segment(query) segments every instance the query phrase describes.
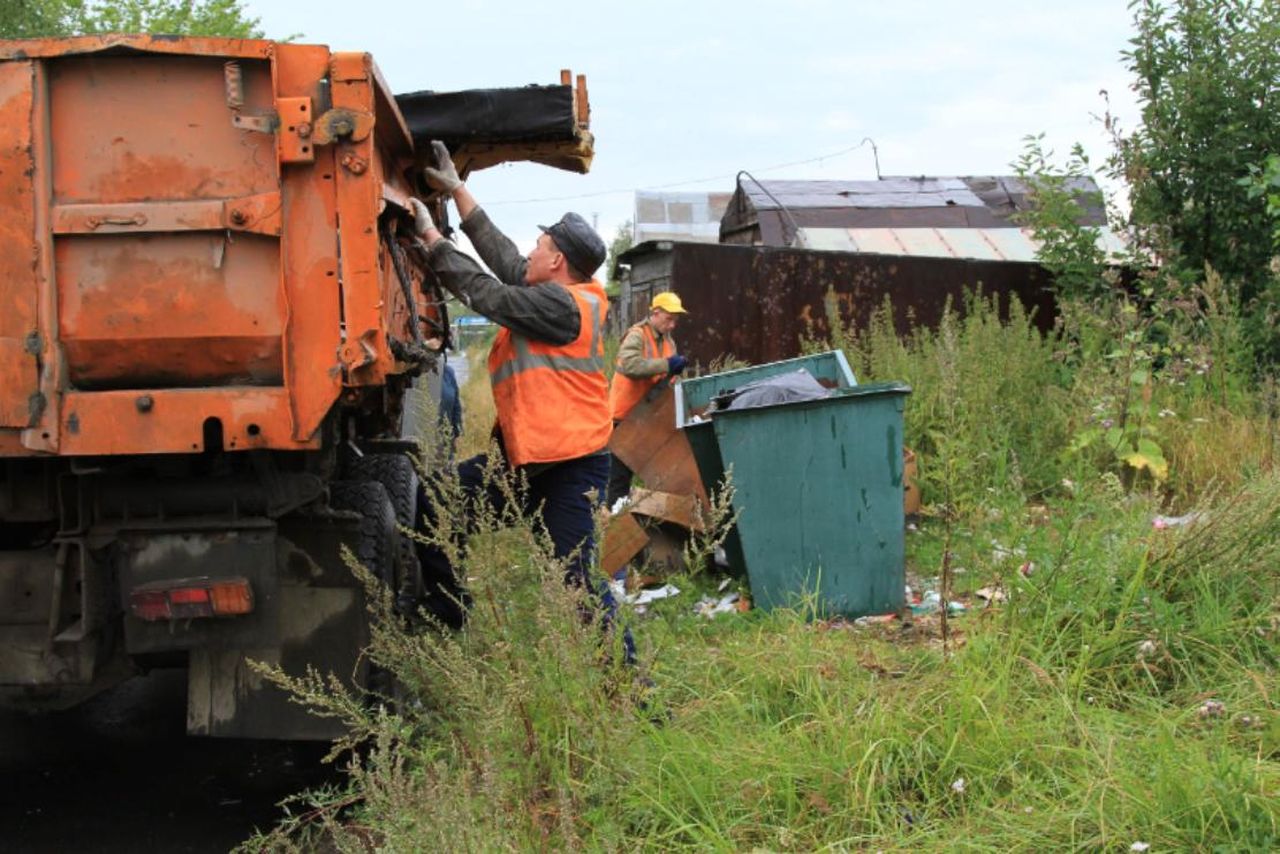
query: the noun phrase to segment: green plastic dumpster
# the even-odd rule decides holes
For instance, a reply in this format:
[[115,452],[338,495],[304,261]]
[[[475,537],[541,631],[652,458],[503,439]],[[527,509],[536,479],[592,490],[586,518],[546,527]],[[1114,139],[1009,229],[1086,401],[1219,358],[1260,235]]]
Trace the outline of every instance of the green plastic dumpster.
[[828,388],[841,389],[856,386],[856,379],[842,351],[836,350],[683,380],[675,385],[676,426],[683,428],[690,443],[704,486],[709,489],[718,486],[725,472],[711,420],[698,420],[715,398],[753,382],[803,369]]
[[[756,606],[766,609],[797,604],[805,597],[814,595],[820,614],[854,616],[900,610],[904,604],[903,434],[902,415],[909,387],[898,382],[858,386],[839,351],[684,381],[677,386],[677,417],[688,434],[705,486],[717,489],[725,470],[732,467],[738,522],[725,547],[731,567],[747,575]],[[830,397],[715,412],[709,420],[696,420],[713,398],[753,381],[800,369],[806,370],[833,391]]]

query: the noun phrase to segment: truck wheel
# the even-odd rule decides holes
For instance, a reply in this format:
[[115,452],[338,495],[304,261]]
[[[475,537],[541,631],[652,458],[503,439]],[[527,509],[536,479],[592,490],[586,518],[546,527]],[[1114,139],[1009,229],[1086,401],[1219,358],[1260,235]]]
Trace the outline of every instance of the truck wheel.
[[395,513],[386,489],[381,483],[366,481],[336,481],[330,484],[330,502],[333,509],[357,512],[361,518],[358,535],[351,547],[357,558],[375,577],[390,585],[396,582],[397,547],[399,538],[395,525]]
[[[358,560],[376,577],[395,591],[400,575],[398,546],[402,539],[396,527],[396,515],[387,488],[381,483],[368,480],[333,481],[330,486],[330,504],[334,509],[358,512],[361,519],[357,537],[352,546]],[[361,680],[362,687],[368,692],[370,700],[381,697],[395,705],[400,689],[393,673],[370,663]]]
[[[389,496],[396,520],[402,526],[413,529],[418,522],[418,475],[412,461],[403,454],[371,454],[352,461],[349,467],[351,474],[360,481],[371,481],[382,485]],[[414,542],[411,538],[396,531],[398,566],[399,575],[393,583],[399,607],[410,611],[423,594],[421,575]]]

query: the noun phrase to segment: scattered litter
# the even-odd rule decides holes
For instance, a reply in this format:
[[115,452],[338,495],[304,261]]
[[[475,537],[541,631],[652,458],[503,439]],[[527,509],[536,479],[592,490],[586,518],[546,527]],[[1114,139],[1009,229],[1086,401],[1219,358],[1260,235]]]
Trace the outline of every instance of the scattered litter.
[[1006,601],[1006,595],[1000,586],[989,586],[981,588],[974,592],[976,596],[990,603],[996,603]]
[[[911,605],[912,614],[920,615],[932,613],[941,609],[941,595],[936,591],[931,590],[926,592],[919,602]],[[960,602],[953,600],[948,603],[948,613],[961,613],[967,610],[966,606]]]
[[713,618],[716,614],[725,613],[730,613],[741,610],[739,603],[741,597],[736,591],[723,596],[718,600],[706,596],[698,602],[695,608],[696,613],[707,618]]
[[728,578],[724,578],[718,586],[717,591],[723,593],[728,587],[732,583],[732,579]]
[[659,588],[642,590],[627,596],[626,601],[631,604],[639,606],[646,605],[659,600],[676,596],[680,594],[680,589],[671,584],[666,584]]
[[1222,717],[1225,713],[1225,704],[1220,701],[1210,699],[1201,704],[1198,710],[1198,715],[1202,718],[1217,718]]
[[863,627],[872,625],[888,623],[897,619],[897,615],[893,613],[888,614],[870,615],[859,617],[854,620],[854,625]]
[[608,589],[615,601],[628,601],[628,597],[625,587],[625,580],[615,577],[610,578],[607,582]]
[[965,791],[965,779],[961,777],[953,781],[950,786],[952,791],[958,794],[963,794]]
[[717,545],[714,550],[714,555],[713,560],[716,565],[723,568],[727,568],[729,565],[727,554],[721,545]]
[[1129,849],[1132,852],[1145,852],[1149,850],[1150,844],[1143,841],[1137,841],[1132,843]]
[[615,516],[622,512],[631,502],[630,495],[619,496],[610,509],[610,515]]
[[1016,557],[1025,558],[1026,554],[1025,548],[1021,547],[1008,548],[995,539],[991,539],[993,562],[1001,562],[1007,559]]
[[1137,656],[1137,660],[1140,661],[1157,654],[1159,650],[1159,644],[1153,640],[1148,639],[1141,642],[1138,647]]
[[1036,571],[1036,564],[1030,560],[1020,565],[1019,572],[1025,577],[1029,577]]
[[1203,513],[1193,511],[1181,516],[1172,516],[1156,515],[1152,521],[1152,527],[1157,530],[1185,527],[1201,520]]

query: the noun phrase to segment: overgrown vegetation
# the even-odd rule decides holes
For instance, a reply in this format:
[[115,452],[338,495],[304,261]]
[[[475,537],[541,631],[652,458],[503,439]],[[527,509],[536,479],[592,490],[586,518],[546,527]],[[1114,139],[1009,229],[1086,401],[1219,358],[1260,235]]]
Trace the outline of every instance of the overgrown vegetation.
[[617,275],[617,263],[620,256],[632,248],[634,242],[632,221],[628,220],[618,226],[613,238],[610,242],[604,268],[607,279],[607,285],[611,296],[615,294],[620,285]]
[[260,38],[264,35],[259,26],[259,19],[248,14],[240,0],[70,0],[8,0],[0,6],[0,38],[23,38],[104,33],[129,33],[138,32],[243,38]]
[[[911,582],[932,585],[944,566],[969,613],[953,618],[945,651],[936,615],[865,625],[820,620],[802,597],[794,608],[705,619],[692,611],[697,594],[717,586],[707,561],[673,582],[687,592],[631,617],[640,643],[640,670],[617,667],[617,649],[581,618],[582,595],[564,589],[549,551],[520,520],[487,519],[464,560],[478,600],[469,629],[457,635],[401,627],[385,601],[370,657],[400,678],[396,701],[369,704],[312,678],[294,686],[316,708],[343,715],[353,725],[348,789],[316,794],[310,817],[248,847],[311,848],[323,837],[346,848],[501,850],[1276,850],[1280,841],[1280,478],[1274,464],[1280,406],[1265,328],[1273,306],[1278,142],[1240,102],[1261,90],[1221,75],[1262,73],[1276,91],[1274,5],[1217,0],[1135,4],[1134,69],[1144,90],[1143,128],[1120,141],[1115,161],[1136,195],[1131,221],[1112,224],[1132,237],[1124,276],[1079,223],[1075,189],[1090,167],[1078,153],[1060,168],[1034,136],[1020,165],[1042,204],[1027,218],[1061,287],[1056,329],[1044,336],[1022,309],[975,290],[932,328],[897,336],[889,303],[862,329],[831,322],[832,335],[807,347],[844,349],[861,381],[904,380],[914,388],[905,412],[905,434],[919,461],[926,510],[906,541]],[[1218,129],[1195,100],[1215,85],[1254,133],[1246,146],[1236,127]],[[443,543],[461,522],[446,479],[440,483]]]
[[1274,103],[1280,72],[1280,5],[1268,0],[1133,0],[1135,35],[1125,56],[1142,109],[1140,125],[1127,134],[1111,122],[1116,144],[1109,171],[1127,187],[1132,205],[1133,236],[1153,257],[1162,259],[1163,276],[1155,280],[1173,290],[1201,280],[1210,267],[1234,288],[1245,318],[1252,354],[1263,367],[1275,364],[1280,356],[1280,337],[1277,333],[1277,281],[1272,265],[1274,222],[1266,214],[1264,201],[1242,180],[1280,151],[1280,114]]
[[[307,850],[335,841],[341,849],[450,850],[716,850],[1111,848],[1270,850],[1280,841],[1280,716],[1276,708],[1277,634],[1280,630],[1280,479],[1264,476],[1236,496],[1205,504],[1199,526],[1155,531],[1150,522],[1158,507],[1106,474],[1078,484],[1055,505],[1012,508],[959,527],[950,543],[962,591],[999,584],[1008,601],[955,620],[953,653],[944,659],[933,620],[888,628],[815,621],[806,607],[705,620],[690,613],[690,597],[659,603],[637,626],[654,690],[643,696],[594,628],[578,619],[581,598],[561,586],[557,566],[524,527],[479,538],[466,566],[478,599],[470,627],[460,635],[403,631],[381,603],[383,622],[370,654],[403,681],[397,705],[368,703],[312,679],[295,686],[318,709],[342,715],[354,728],[348,789],[316,794],[300,821],[248,847]],[[942,527],[928,524],[909,539],[914,565],[922,571],[938,564]],[[679,578],[677,585],[697,590],[698,578]]]
[[[909,571],[925,583],[949,560],[958,597],[977,607],[976,589],[999,589],[1004,602],[952,619],[950,654],[944,656],[936,616],[869,626],[819,621],[802,598],[793,609],[704,619],[690,607],[716,581],[706,573],[671,580],[688,593],[631,618],[640,640],[642,672],[656,684],[645,692],[580,612],[581,595],[565,590],[548,552],[519,520],[486,519],[465,564],[478,600],[469,629],[457,635],[403,629],[386,611],[369,655],[401,680],[396,703],[369,704],[312,680],[296,687],[317,708],[344,715],[353,727],[348,788],[315,794],[302,820],[248,846],[308,850],[322,842],[410,851],[445,844],[464,850],[1022,849],[1107,848],[1270,850],[1280,841],[1280,653],[1280,479],[1268,461],[1275,432],[1258,387],[1233,385],[1194,364],[1152,354],[1148,314],[1122,299],[1111,313],[1044,339],[1015,306],[1003,322],[992,299],[977,294],[935,330],[894,337],[886,307],[867,330],[835,332],[863,378],[907,378],[916,389],[906,412],[907,435],[925,463],[928,514],[908,540]],[[1125,413],[1134,433],[1158,436],[1168,470],[1163,476],[1073,438]],[[443,481],[441,542],[463,522]]]

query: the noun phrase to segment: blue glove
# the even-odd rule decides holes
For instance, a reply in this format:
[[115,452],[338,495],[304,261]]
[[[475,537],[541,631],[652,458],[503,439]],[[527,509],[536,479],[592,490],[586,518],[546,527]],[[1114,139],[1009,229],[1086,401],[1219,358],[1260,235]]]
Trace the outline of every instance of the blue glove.
[[667,361],[669,374],[674,376],[680,374],[685,368],[687,364],[687,359],[682,355],[678,354],[668,357]]

